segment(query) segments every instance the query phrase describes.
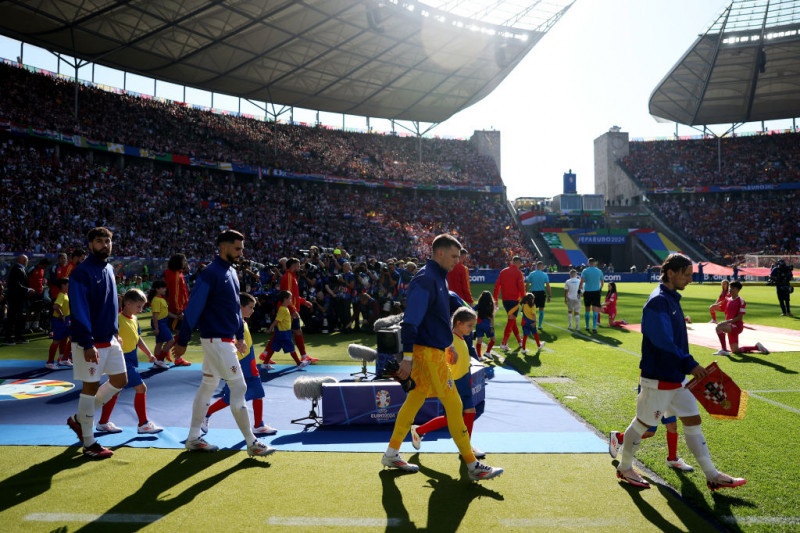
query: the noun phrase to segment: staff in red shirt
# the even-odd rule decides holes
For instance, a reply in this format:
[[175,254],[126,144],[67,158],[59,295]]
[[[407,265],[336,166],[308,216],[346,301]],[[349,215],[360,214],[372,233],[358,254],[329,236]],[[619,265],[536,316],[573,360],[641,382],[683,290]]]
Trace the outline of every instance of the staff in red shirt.
[[[180,329],[184,311],[187,306],[189,298],[189,293],[183,272],[187,265],[187,261],[184,254],[178,253],[170,257],[167,268],[164,273],[165,280],[167,285],[167,292],[168,314],[177,316],[171,324],[173,332],[177,334]],[[188,366],[192,364],[179,355],[174,362],[175,366]],[[166,358],[171,358],[167,353]]]
[[460,260],[451,271],[447,275],[448,288],[459,296],[463,300],[471,306],[475,304],[471,294],[471,288],[469,275],[469,271],[466,265],[466,261],[468,253],[467,250],[462,248],[460,252]]
[[49,289],[50,299],[54,302],[60,291],[58,285],[58,281],[63,278],[68,278],[67,268],[70,264],[66,253],[63,252],[58,254],[56,266],[51,267],[49,283],[50,283]]
[[[300,353],[300,357],[303,361],[307,360],[311,363],[317,362],[318,360],[307,355],[301,328],[298,310],[299,304],[311,308],[312,304],[299,296],[299,290],[296,275],[300,267],[300,261],[296,258],[290,258],[286,263],[286,270],[281,278],[280,285],[280,290],[284,290],[292,293],[292,302],[289,308],[292,319],[291,328],[295,343]],[[260,355],[260,359],[266,364],[272,364],[271,357],[274,353],[273,346],[273,342],[277,333],[274,333],[265,351]]]
[[522,343],[516,319],[520,306],[520,302],[525,294],[525,290],[523,277],[520,267],[522,264],[522,259],[518,256],[513,256],[510,266],[501,271],[495,284],[493,295],[495,302],[498,302],[498,298],[502,293],[502,302],[505,309],[508,314],[508,321],[505,328],[501,349],[508,351],[507,342],[512,332],[517,340],[520,347]]

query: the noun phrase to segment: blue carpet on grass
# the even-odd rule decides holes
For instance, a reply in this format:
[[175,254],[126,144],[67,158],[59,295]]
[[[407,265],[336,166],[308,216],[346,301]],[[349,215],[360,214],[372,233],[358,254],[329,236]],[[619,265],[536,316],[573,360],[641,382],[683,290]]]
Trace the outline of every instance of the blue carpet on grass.
[[[495,376],[486,383],[486,399],[474,424],[473,445],[491,453],[606,453],[607,444],[525,378],[512,369],[496,367]],[[264,402],[264,421],[279,430],[278,434],[261,440],[283,451],[377,452],[384,451],[392,430],[391,425],[308,428],[289,421],[309,415],[310,402],[294,398],[293,383],[298,376],[309,373],[330,375],[344,382],[360,367],[313,365],[303,370],[287,365],[277,365],[275,370],[261,374],[267,396]],[[138,435],[136,431],[137,419],[133,407],[134,390],[126,389],[121,394],[111,419],[124,430],[118,434],[96,434],[101,444],[112,447],[121,446],[182,449],[189,425],[192,401],[201,377],[201,365],[150,371],[148,364],[142,364],[140,371],[147,386],[147,407],[149,419],[166,429],[157,435]],[[78,445],[75,435],[65,424],[66,418],[75,412],[81,383],[73,381],[71,369],[48,371],[38,361],[4,360],[0,362],[0,379],[6,385],[16,380],[31,379],[58,380],[77,384],[75,388],[57,395],[30,399],[0,401],[0,445]],[[244,448],[244,440],[227,408],[212,416],[208,440],[222,448]],[[421,448],[424,452],[449,453],[458,451],[444,428],[426,435]],[[403,451],[413,451],[409,440],[403,444]],[[219,397],[221,386],[214,395]]]

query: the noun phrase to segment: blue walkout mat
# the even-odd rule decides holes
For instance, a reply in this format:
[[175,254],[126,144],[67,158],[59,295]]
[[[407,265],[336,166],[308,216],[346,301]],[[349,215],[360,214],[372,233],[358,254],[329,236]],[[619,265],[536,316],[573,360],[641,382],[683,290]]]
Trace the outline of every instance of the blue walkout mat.
[[[494,377],[486,383],[486,400],[474,424],[473,444],[482,450],[494,453],[607,453],[607,444],[529,381],[512,369],[496,367]],[[264,414],[265,422],[279,430],[278,435],[260,439],[284,451],[377,452],[384,450],[393,426],[339,426],[305,430],[304,426],[289,421],[309,414],[310,401],[298,400],[293,393],[293,383],[298,376],[310,374],[330,375],[342,381],[351,379],[349,373],[358,371],[361,367],[313,365],[303,370],[287,365],[278,365],[273,371],[261,374],[265,389]],[[0,360],[0,398],[6,398],[4,391],[12,382],[20,380],[58,380],[75,384],[75,388],[55,395],[34,398],[0,401],[0,445],[77,445],[75,435],[65,424],[66,418],[76,410],[81,383],[73,381],[71,369],[47,371],[39,361]],[[132,405],[134,392],[127,389],[123,391],[111,419],[125,431],[118,434],[96,434],[102,445],[182,449],[191,416],[192,401],[201,378],[201,365],[154,371],[145,362],[139,369],[148,387],[147,400],[148,417],[166,430],[156,435],[137,435],[136,430],[137,419]],[[213,415],[208,440],[224,448],[240,449],[244,447],[243,439],[228,408]],[[427,452],[448,453],[457,451],[447,429],[426,434],[422,449]],[[413,451],[408,440],[403,445],[403,451]]]

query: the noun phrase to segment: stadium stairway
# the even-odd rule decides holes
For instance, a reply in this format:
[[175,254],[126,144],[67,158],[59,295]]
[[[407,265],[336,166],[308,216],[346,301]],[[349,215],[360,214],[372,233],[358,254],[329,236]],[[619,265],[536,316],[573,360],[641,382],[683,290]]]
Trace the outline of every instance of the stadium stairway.
[[689,238],[680,232],[675,230],[669,225],[655,212],[646,204],[642,204],[641,208],[650,215],[649,219],[650,225],[641,227],[650,227],[655,229],[669,241],[668,249],[671,246],[687,254],[696,262],[705,261],[720,262],[720,258],[711,254],[699,243]]
[[556,259],[546,241],[543,239],[541,234],[530,226],[523,225],[518,213],[510,201],[505,202],[507,210],[522,234],[531,244],[537,254],[537,259],[549,264],[555,263]]

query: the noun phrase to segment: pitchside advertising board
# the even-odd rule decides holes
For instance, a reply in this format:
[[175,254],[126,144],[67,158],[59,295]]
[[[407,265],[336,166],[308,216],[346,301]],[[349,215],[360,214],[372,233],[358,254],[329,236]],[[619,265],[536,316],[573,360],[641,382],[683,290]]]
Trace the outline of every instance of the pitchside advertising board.
[[[604,282],[612,282],[659,282],[659,274],[635,273],[613,273],[604,275]],[[471,272],[470,278],[471,283],[485,283],[494,284],[499,276],[500,269],[481,269]],[[550,284],[563,283],[569,278],[569,274],[565,272],[548,273]],[[706,280],[712,280],[713,276],[706,276]]]
[[[399,383],[392,381],[372,381],[370,382],[348,382],[324,383],[322,389],[322,403],[323,425],[369,425],[394,424],[398,412],[406,398],[406,394]],[[477,405],[485,400],[485,371],[482,365],[471,366],[473,402]],[[437,398],[428,398],[416,416],[414,423],[421,424],[431,419],[445,414],[443,407]]]
[[[609,282],[624,283],[644,282],[657,283],[660,281],[660,273],[612,273],[604,275],[604,280],[607,284]],[[483,283],[494,284],[499,276],[500,269],[479,269],[470,274],[470,279],[471,283]],[[565,272],[548,273],[550,284],[563,283],[569,278],[569,274]],[[730,276],[704,274],[703,281],[710,282],[719,282],[723,280],[730,280]],[[750,276],[739,276],[741,279],[749,281],[762,281],[766,278],[757,278]],[[694,283],[699,281],[699,275],[694,273],[693,278]]]

